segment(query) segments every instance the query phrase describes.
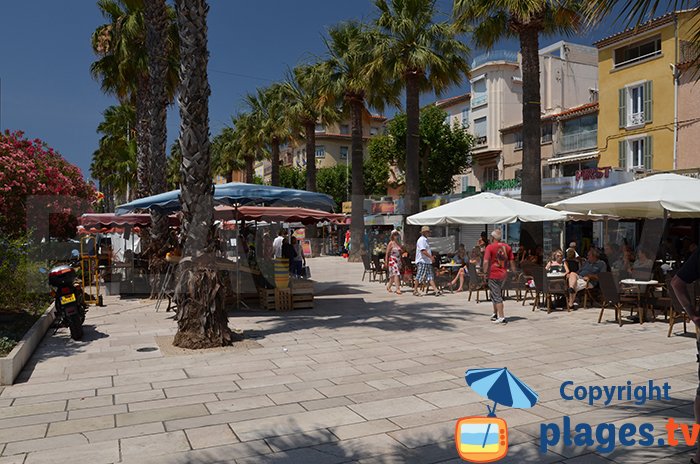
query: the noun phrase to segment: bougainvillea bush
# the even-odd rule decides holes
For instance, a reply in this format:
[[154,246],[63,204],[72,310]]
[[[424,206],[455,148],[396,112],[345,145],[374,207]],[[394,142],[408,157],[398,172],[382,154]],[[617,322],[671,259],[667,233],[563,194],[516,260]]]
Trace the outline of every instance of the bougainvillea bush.
[[39,139],[28,140],[23,133],[18,131],[0,134],[0,236],[15,237],[25,234],[28,228],[35,229],[37,220],[43,222],[41,226],[48,222],[48,235],[60,239],[75,236],[77,223],[75,216],[81,213],[96,197],[95,189],[83,179],[80,169],[69,163],[57,152]]

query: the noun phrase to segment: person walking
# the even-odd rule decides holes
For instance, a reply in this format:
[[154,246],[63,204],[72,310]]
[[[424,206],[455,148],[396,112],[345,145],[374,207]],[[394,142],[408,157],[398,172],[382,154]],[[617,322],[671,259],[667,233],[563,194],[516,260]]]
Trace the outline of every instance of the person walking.
[[388,272],[388,282],[386,287],[388,292],[392,293],[393,284],[397,285],[395,293],[399,295],[403,293],[401,292],[400,271],[400,260],[403,249],[400,243],[400,233],[395,229],[391,234],[389,243],[388,243],[385,256],[385,261]]
[[488,287],[490,292],[494,310],[491,320],[495,323],[503,324],[507,323],[504,313],[504,306],[502,296],[502,289],[508,274],[508,267],[512,272],[516,272],[515,265],[515,258],[511,248],[508,244],[501,242],[502,237],[502,233],[500,229],[495,229],[491,234],[491,243],[485,248],[483,266],[488,279]]
[[[700,315],[695,306],[695,302],[691,300],[687,286],[693,283],[700,278],[700,250],[696,249],[672,279],[671,286],[682,308],[688,315],[696,327],[696,345],[697,349],[696,360],[700,362],[700,339],[697,338],[700,325]],[[700,424],[700,363],[698,370],[698,379],[699,383],[694,402],[694,410],[695,422]],[[693,464],[700,464],[700,445],[690,463]]]
[[430,228],[424,225],[421,229],[421,235],[417,241],[415,261],[416,262],[417,270],[413,293],[416,296],[423,296],[418,290],[419,283],[429,283],[435,292],[435,296],[441,296],[442,292],[437,289],[434,278],[433,263],[435,258],[433,257],[428,240],[430,233]]

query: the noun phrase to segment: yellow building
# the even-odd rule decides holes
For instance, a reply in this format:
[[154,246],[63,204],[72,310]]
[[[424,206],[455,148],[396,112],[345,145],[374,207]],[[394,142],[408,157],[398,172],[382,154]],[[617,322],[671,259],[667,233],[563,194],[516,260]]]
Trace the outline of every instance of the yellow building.
[[679,11],[659,17],[596,42],[598,50],[599,112],[598,127],[599,167],[611,166],[640,172],[673,170],[677,168],[677,136],[674,130],[674,119],[678,113],[678,95],[674,78],[675,64],[680,62],[680,50],[693,36],[693,27],[697,21],[692,11]]

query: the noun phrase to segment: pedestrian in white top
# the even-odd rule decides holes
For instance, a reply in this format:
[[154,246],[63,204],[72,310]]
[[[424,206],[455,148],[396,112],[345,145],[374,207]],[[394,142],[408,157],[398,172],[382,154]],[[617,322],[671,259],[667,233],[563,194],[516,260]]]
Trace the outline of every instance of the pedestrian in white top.
[[436,297],[442,295],[442,292],[437,289],[434,278],[433,266],[434,258],[432,254],[428,240],[428,236],[430,235],[430,228],[424,225],[421,229],[421,235],[417,241],[415,261],[417,268],[416,278],[414,282],[414,289],[413,294],[417,296],[423,296],[418,290],[419,283],[429,283],[435,292]]
[[282,258],[282,248],[287,234],[286,229],[281,228],[278,232],[278,236],[274,240],[272,245],[273,251],[273,258]]

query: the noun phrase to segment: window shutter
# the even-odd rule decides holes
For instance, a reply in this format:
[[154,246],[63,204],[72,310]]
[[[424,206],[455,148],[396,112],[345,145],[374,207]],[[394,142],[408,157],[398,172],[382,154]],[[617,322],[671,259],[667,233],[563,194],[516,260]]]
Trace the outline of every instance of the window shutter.
[[627,142],[625,141],[621,141],[617,144],[619,145],[619,158],[618,162],[620,168],[625,169],[627,168]]
[[652,122],[652,81],[646,81],[643,85],[644,109],[644,113],[645,123],[648,123]]
[[652,170],[653,163],[652,156],[652,136],[648,136],[644,138],[643,149],[643,158],[644,166],[645,170]]
[[625,88],[621,88],[619,91],[619,127],[622,128],[626,126],[626,93],[627,93]]

